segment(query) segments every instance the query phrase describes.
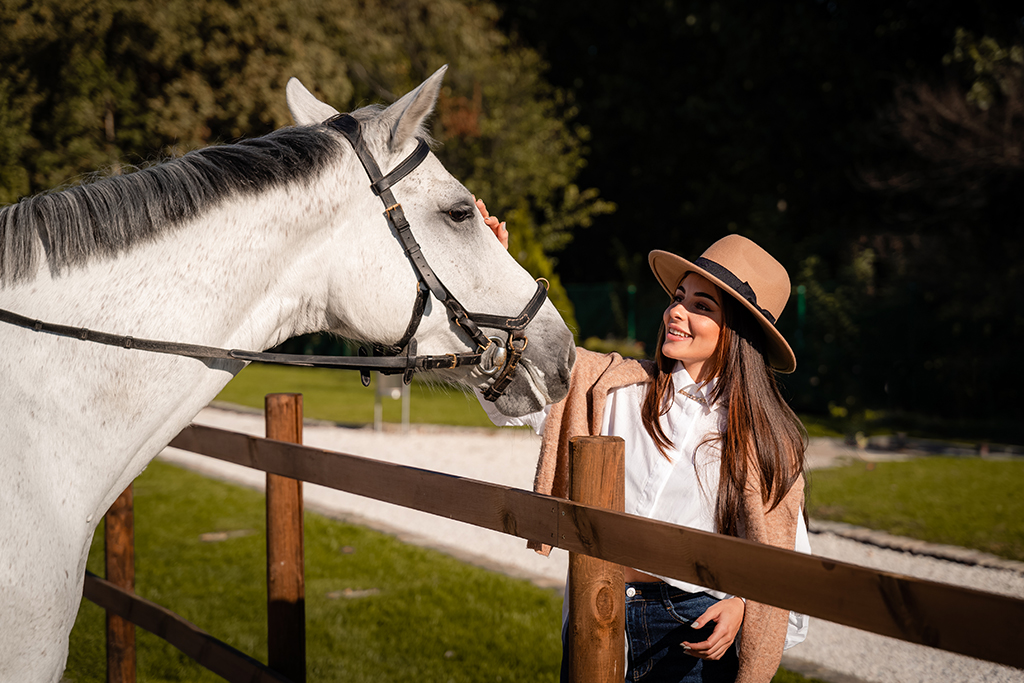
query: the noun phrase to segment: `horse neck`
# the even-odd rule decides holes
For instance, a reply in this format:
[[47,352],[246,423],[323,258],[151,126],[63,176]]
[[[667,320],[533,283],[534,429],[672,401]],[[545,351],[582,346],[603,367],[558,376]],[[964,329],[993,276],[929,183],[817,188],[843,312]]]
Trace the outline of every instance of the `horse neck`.
[[54,278],[45,272],[13,295],[20,313],[51,321],[137,337],[239,348],[266,348],[324,322],[314,302],[322,299],[318,243],[326,240],[324,217],[336,213],[325,190],[313,182],[309,188],[297,185],[268,191],[255,198],[240,198],[205,213],[201,217],[113,259],[99,260]]
[[[337,207],[327,205],[344,199],[335,179],[330,194],[314,180],[309,187],[287,187],[263,193],[259,198],[228,202],[191,223],[113,259],[99,260],[55,278],[46,273],[28,283],[0,290],[0,306],[41,320],[141,338],[259,350],[306,329],[321,326],[324,273],[318,242],[327,241],[325,217],[337,215]],[[10,354],[0,361],[0,377],[9,376],[0,405],[18,410],[20,405],[44,405],[31,418],[38,428],[25,424],[23,446],[47,453],[42,462],[57,481],[66,478],[81,495],[75,508],[100,514],[150,460],[244,365],[233,361],[208,361],[128,350],[43,335],[18,328],[0,330]]]

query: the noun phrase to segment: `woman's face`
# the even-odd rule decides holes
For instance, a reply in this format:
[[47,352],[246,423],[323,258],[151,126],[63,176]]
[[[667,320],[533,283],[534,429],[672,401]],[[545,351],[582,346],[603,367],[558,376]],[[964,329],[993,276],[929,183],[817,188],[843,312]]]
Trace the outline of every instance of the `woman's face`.
[[666,331],[662,352],[665,357],[681,361],[689,374],[695,381],[703,381],[710,378],[701,377],[705,363],[714,353],[720,333],[723,320],[722,295],[717,286],[697,273],[688,273],[679,284],[674,297],[664,314],[663,319]]

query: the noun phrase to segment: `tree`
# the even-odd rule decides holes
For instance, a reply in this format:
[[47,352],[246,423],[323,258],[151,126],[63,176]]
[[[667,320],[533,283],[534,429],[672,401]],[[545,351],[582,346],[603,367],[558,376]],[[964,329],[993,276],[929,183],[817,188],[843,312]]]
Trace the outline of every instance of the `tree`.
[[1024,371],[1017,359],[1017,341],[1024,333],[1024,319],[1018,299],[1024,288],[1024,201],[1019,190],[1024,178],[1024,46],[1003,46],[992,36],[976,40],[968,30],[957,30],[953,50],[944,61],[953,69],[943,85],[916,80],[899,86],[888,118],[895,137],[914,153],[912,157],[865,172],[869,185],[887,197],[896,210],[892,228],[906,235],[901,253],[889,255],[890,268],[878,276],[881,304],[874,315],[883,324],[897,319],[907,330],[907,342],[912,352],[904,355],[904,366],[888,387],[901,407],[911,405],[938,415],[987,417],[1015,415]]
[[584,162],[586,130],[572,122],[573,110],[563,93],[543,81],[544,64],[533,51],[509,40],[496,27],[497,12],[491,3],[474,0],[405,1],[355,0],[228,2],[224,0],[97,0],[88,4],[63,0],[41,0],[0,6],[0,123],[6,124],[0,132],[0,198],[6,201],[76,180],[100,167],[119,171],[161,155],[175,155],[200,146],[262,134],[291,122],[283,93],[288,77],[297,76],[326,100],[344,111],[373,102],[390,102],[447,62],[451,65],[434,132],[441,145],[437,153],[449,169],[500,214],[514,221],[512,252],[532,273],[552,280],[551,297],[571,321],[571,307],[557,278],[552,255],[571,239],[572,230],[611,208],[593,189],[580,189],[575,180]]
[[[648,1],[633,3],[594,0],[583,13],[574,3],[502,2],[507,29],[536,47],[551,65],[550,81],[572,91],[581,122],[591,130],[589,163],[580,176],[620,208],[614,215],[601,216],[565,250],[560,266],[566,283],[614,282],[637,286],[640,337],[651,344],[664,297],[648,273],[645,254],[655,247],[695,255],[726,232],[750,236],[780,258],[791,273],[796,295],[779,324],[789,339],[799,341],[797,374],[783,379],[797,409],[823,414],[829,405],[855,413],[876,408],[981,417],[992,413],[1015,418],[1013,401],[992,372],[970,369],[959,377],[935,370],[940,355],[967,352],[990,369],[1012,364],[1013,352],[991,338],[1016,330],[986,306],[976,310],[955,341],[945,332],[972,303],[971,282],[986,282],[983,292],[1020,289],[1011,260],[1017,258],[1022,208],[1010,192],[1020,181],[1009,168],[985,176],[985,209],[962,202],[956,212],[940,201],[965,195],[980,177],[924,155],[900,130],[893,111],[922,84],[940,93],[958,54],[980,56],[963,62],[973,75],[956,84],[957,99],[971,108],[971,126],[979,123],[979,108],[963,96],[1002,92],[1003,74],[1024,34],[1019,4],[1001,0],[892,3],[881,0],[755,4],[733,0]],[[911,178],[917,181],[945,173],[954,183],[905,193],[881,192],[868,178]],[[958,387],[969,375],[973,400],[942,403],[950,383]],[[984,133],[992,143],[1008,111],[995,102]],[[984,244],[1006,245],[994,271],[983,266]],[[989,40],[954,42],[959,27]],[[947,140],[962,144],[966,130],[946,128]],[[991,146],[975,148],[985,158],[995,160]],[[952,265],[959,269],[955,278],[942,279]],[[1008,143],[1001,153],[1008,159],[1016,148]],[[922,130],[923,118],[908,126]]]

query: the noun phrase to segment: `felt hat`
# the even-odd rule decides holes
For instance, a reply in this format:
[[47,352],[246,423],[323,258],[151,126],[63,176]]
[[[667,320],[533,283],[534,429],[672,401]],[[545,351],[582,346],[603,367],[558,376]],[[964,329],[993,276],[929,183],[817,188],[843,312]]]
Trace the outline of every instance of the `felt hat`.
[[724,292],[732,296],[753,314],[766,333],[767,353],[770,365],[783,374],[795,371],[796,361],[793,351],[775,325],[791,294],[790,279],[784,267],[773,257],[752,241],[735,233],[722,238],[709,247],[700,257],[692,262],[665,251],[652,251],[649,256],[650,266],[663,288],[673,297],[679,283],[687,273],[696,272],[715,284]]

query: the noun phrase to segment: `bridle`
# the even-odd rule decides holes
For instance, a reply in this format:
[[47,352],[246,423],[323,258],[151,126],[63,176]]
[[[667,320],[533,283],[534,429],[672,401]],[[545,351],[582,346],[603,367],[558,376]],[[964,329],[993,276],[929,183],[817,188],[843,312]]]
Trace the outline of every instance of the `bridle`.
[[[338,131],[350,142],[371,182],[371,191],[381,199],[385,208],[384,215],[389,226],[393,230],[417,276],[417,295],[410,321],[401,339],[394,345],[377,348],[387,355],[407,358],[409,363],[404,371],[404,379],[407,384],[422,360],[424,368],[454,368],[463,365],[480,364],[483,372],[494,377],[484,396],[490,402],[499,398],[513,379],[520,360],[528,344],[525,329],[536,315],[546,298],[546,280],[539,280],[537,289],[518,317],[468,312],[436,275],[426,260],[400,205],[390,189],[422,163],[429,153],[428,143],[420,139],[415,150],[387,175],[383,175],[363,139],[359,121],[349,114],[338,114],[323,123]],[[479,349],[476,353],[448,354],[441,356],[416,356],[416,343],[414,336],[422,319],[427,300],[431,294],[447,308],[451,320],[469,336]],[[509,332],[507,342],[497,337],[489,337],[481,331],[480,326]],[[368,384],[369,377],[363,373],[363,384]]]
[[[387,175],[383,175],[362,137],[360,122],[349,114],[340,114],[325,121],[325,125],[339,132],[350,142],[369,178],[372,191],[381,199],[385,207],[384,216],[400,243],[417,277],[417,292],[411,318],[401,339],[393,345],[374,345],[374,350],[382,356],[365,356],[349,357],[257,352],[137,338],[35,320],[0,308],[0,321],[33,330],[113,346],[204,359],[224,359],[304,366],[360,370],[363,386],[369,386],[371,370],[386,374],[402,374],[407,385],[417,371],[479,365],[484,374],[494,376],[483,397],[493,402],[501,396],[512,381],[528,343],[525,330],[546,300],[546,280],[538,280],[537,290],[519,315],[514,317],[468,312],[439,279],[427,262],[399,203],[390,189],[422,163],[429,153],[428,143],[420,139],[415,150]],[[465,332],[477,348],[474,352],[437,355],[417,355],[415,334],[422,320],[428,299],[431,294],[445,306],[452,322]],[[484,334],[480,327],[502,330],[508,333],[507,340]]]

